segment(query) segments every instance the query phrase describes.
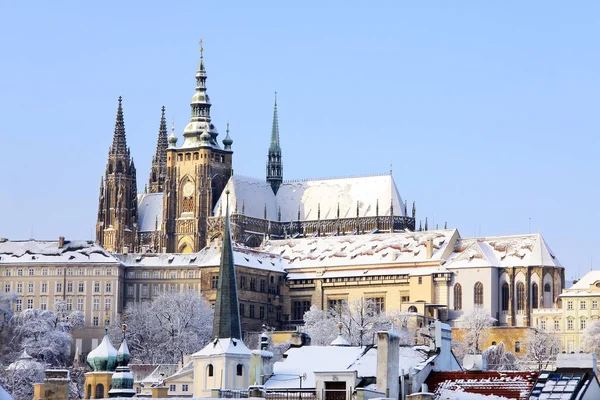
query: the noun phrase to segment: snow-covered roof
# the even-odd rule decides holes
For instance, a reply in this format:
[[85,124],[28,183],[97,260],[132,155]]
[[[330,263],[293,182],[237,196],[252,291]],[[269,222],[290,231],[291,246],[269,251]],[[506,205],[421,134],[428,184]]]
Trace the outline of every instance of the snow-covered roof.
[[[230,192],[229,197],[230,210],[235,210],[237,205],[238,214],[242,212],[242,205],[244,205],[244,215],[251,217],[263,219],[266,205],[267,220],[276,221],[281,210],[281,221],[296,221],[300,210],[300,220],[317,220],[320,211],[320,220],[328,220],[337,219],[338,206],[341,218],[355,218],[358,204],[360,217],[373,217],[377,215],[377,207],[379,216],[390,216],[393,203],[393,215],[404,215],[404,205],[391,174],[373,176],[295,181],[284,181],[275,196],[269,183],[264,180],[236,175],[231,177],[226,186]],[[226,197],[222,194],[214,209],[214,215],[224,214]]]
[[171,375],[166,378],[166,380],[175,379],[181,376],[185,375],[189,373],[193,373],[193,361],[190,361],[187,363],[180,369]]
[[[289,269],[297,267],[318,267],[387,264],[397,264],[421,262],[429,262],[438,263],[445,260],[453,249],[458,232],[454,229],[430,231],[356,235],[278,240],[268,242],[263,251],[279,255],[289,262]],[[428,239],[432,240],[433,247],[432,257],[428,259],[426,247]]]
[[226,354],[246,355],[250,356],[251,352],[247,347],[241,340],[233,338],[217,338],[207,344],[204,348],[197,352],[192,355],[193,358],[198,356],[202,357]]
[[[273,375],[264,385],[268,388],[300,388],[299,377],[306,374],[306,380],[302,381],[302,388],[315,388],[315,372],[340,371],[357,371],[357,377],[377,377],[377,347],[370,348],[350,346],[304,346],[299,348],[290,348],[286,353],[287,357],[282,361],[275,363],[273,367]],[[416,368],[419,369],[435,357],[429,357],[428,353],[418,346],[400,346],[399,353],[399,365],[405,370]]]
[[151,384],[159,382],[164,381],[165,377],[169,376],[177,371],[178,365],[176,364],[160,364],[148,375],[140,382],[146,384]]
[[[129,254],[116,254],[115,256],[127,267],[171,267],[175,268],[190,267],[217,267],[220,265],[221,247],[210,246],[201,250],[197,253],[184,254],[180,253],[166,254],[161,253]],[[242,247],[234,247],[234,262],[236,266],[267,270],[272,271],[283,272],[288,263],[280,256]]]
[[161,229],[163,211],[163,193],[146,193],[142,194],[138,194],[138,214],[139,232],[146,232],[155,231],[157,225],[159,230]]
[[596,270],[594,271],[590,271],[569,288],[567,288],[567,291],[573,291],[571,290],[581,291],[579,290],[587,291],[590,289],[590,285],[592,285],[600,281],[600,270]]
[[89,241],[71,241],[65,240],[63,246],[59,248],[59,241],[47,241],[30,239],[23,241],[0,241],[0,264],[28,263],[32,264],[49,263],[63,264],[68,263],[118,263],[118,260],[111,254],[104,250],[101,246]]
[[501,236],[458,239],[456,243],[453,254],[445,265],[448,269],[459,268],[472,268],[492,266],[499,267],[530,266],[537,266],[562,267],[559,261],[540,234],[529,234],[525,235]]
[[[527,399],[538,375],[538,372],[530,371],[524,372],[502,371],[470,371],[450,372],[432,371],[429,375],[426,381],[431,392],[435,392],[438,395],[447,390],[453,391],[457,390],[480,395],[496,395],[502,398],[519,399]],[[451,397],[451,399],[462,399],[463,397]],[[465,399],[469,397],[464,396]]]

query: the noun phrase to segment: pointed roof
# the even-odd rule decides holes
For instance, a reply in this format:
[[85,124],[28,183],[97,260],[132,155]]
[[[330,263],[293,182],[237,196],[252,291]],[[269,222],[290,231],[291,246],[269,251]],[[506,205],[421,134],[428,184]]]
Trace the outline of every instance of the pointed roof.
[[277,93],[275,92],[274,110],[273,115],[272,128],[270,145],[269,149],[269,153],[274,152],[281,152],[279,137],[278,115],[277,104]]
[[[237,291],[237,284],[229,216],[229,205],[227,204],[221,256],[220,268],[217,293],[215,305],[215,309],[212,339],[224,338],[241,339],[241,329]],[[230,194],[227,189],[226,194]]]
[[122,98],[123,97],[119,96],[118,101],[118,107],[113,138],[113,142],[111,148],[111,154],[127,154],[127,147],[123,114],[122,102]]
[[166,107],[162,106],[161,113],[161,117],[158,136],[156,151],[156,160],[159,165],[166,165],[166,151],[168,146],[167,133],[167,128],[165,116],[165,108]]

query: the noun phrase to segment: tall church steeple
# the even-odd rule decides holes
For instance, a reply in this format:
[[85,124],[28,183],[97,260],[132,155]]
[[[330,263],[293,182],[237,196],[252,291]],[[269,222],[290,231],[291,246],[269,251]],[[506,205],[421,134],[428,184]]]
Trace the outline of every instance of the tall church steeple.
[[229,216],[229,192],[227,191],[227,201],[225,223],[223,238],[217,294],[215,305],[212,339],[224,338],[241,339],[241,329],[237,291],[237,283],[232,244],[231,232]]
[[105,172],[104,183],[100,187],[98,219],[96,227],[96,242],[109,251],[116,252],[132,251],[136,249],[138,224],[136,168],[133,161],[130,157],[130,151],[127,147],[121,97],[119,97],[117,114],[112,145],[109,149],[107,166]]
[[166,176],[167,160],[167,150],[168,146],[167,133],[167,128],[165,116],[165,108],[163,105],[162,110],[156,149],[156,153],[152,159],[152,165],[149,180],[149,193],[159,193],[164,191],[164,185]]
[[266,171],[267,175],[267,181],[271,186],[274,193],[276,194],[283,180],[283,170],[281,149],[279,139],[278,113],[277,106],[277,93],[275,93],[275,97],[273,117],[271,137],[270,146],[268,152],[268,159]]

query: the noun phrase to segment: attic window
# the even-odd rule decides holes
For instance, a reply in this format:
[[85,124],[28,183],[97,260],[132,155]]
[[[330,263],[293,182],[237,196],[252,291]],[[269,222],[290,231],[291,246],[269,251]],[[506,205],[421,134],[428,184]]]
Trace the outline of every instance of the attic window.
[[263,263],[260,259],[256,260],[261,264]]
[[32,256],[31,259],[34,260],[36,259],[36,256]]
[[75,256],[71,255],[69,258],[69,260],[71,260],[75,259]]
[[175,257],[174,256],[170,256],[168,259],[168,263],[172,263],[173,262]]
[[248,259],[250,258],[244,257],[247,262],[251,261]]
[[195,262],[197,258],[195,255],[194,258],[193,256],[190,260],[190,263]]
[[137,258],[136,256],[136,262],[141,262],[142,258],[142,256],[138,256]]

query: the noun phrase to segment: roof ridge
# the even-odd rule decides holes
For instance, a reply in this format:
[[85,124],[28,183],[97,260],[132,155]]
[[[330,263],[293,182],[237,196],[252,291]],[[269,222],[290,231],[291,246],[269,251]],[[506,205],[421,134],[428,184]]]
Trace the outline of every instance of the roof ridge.
[[388,173],[374,173],[372,174],[364,174],[344,176],[320,177],[306,178],[298,179],[284,180],[283,183],[290,183],[301,182],[321,180],[321,181],[326,180],[349,179],[358,178],[373,177],[377,177],[392,176]]

